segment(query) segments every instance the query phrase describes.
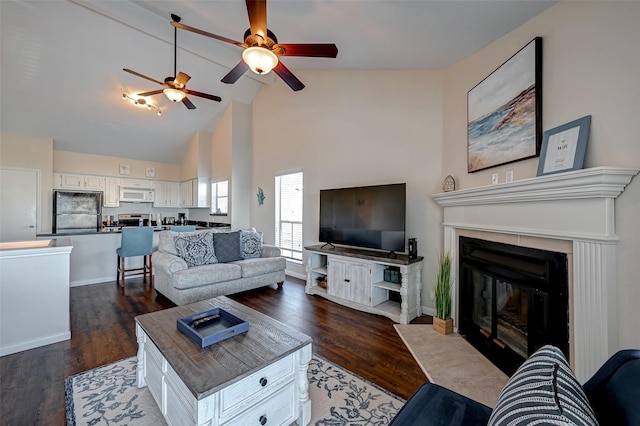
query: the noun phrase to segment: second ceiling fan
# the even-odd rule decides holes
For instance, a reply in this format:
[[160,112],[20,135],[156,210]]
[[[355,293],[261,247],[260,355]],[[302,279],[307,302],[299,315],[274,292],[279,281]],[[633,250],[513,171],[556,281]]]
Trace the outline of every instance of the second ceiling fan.
[[230,84],[234,83],[249,69],[258,74],[266,74],[272,70],[294,91],[304,89],[304,85],[277,57],[282,56],[319,57],[333,58],[337,56],[338,50],[335,44],[279,44],[274,33],[267,28],[267,19],[266,0],[245,0],[247,9],[250,27],[244,34],[244,42],[234,40],[182,24],[175,20],[170,24],[175,27],[239,46],[245,49],[242,54],[242,60],[220,81]]
[[[163,93],[173,102],[181,102],[189,109],[196,109],[196,106],[186,96],[191,95],[207,99],[218,102],[222,99],[218,96],[192,90],[186,88],[187,83],[191,78],[188,74],[181,72],[177,73],[177,29],[174,29],[174,75],[164,78],[164,83],[130,69],[124,68],[124,71],[166,87],[166,88],[137,94],[136,96],[145,97]],[[171,14],[172,22],[179,22],[181,18],[175,14]]]

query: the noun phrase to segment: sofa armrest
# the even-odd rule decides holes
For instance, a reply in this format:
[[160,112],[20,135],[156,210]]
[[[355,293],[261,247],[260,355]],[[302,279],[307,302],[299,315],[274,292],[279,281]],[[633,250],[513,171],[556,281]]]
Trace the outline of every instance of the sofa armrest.
[[157,251],[152,254],[152,260],[154,269],[160,269],[167,274],[170,275],[178,271],[188,269],[187,263],[183,259],[179,257],[166,252]]
[[265,245],[263,244],[261,257],[280,257],[281,255],[281,251],[279,247],[269,245]]
[[638,404],[640,398],[640,350],[629,350],[620,350],[607,360],[594,375],[584,384],[583,388],[599,422],[604,425],[640,425],[640,408]]
[[479,425],[486,426],[492,410],[488,407],[476,401],[436,384],[430,383],[425,383],[414,392],[390,423],[389,426],[444,426],[461,425],[468,426]]

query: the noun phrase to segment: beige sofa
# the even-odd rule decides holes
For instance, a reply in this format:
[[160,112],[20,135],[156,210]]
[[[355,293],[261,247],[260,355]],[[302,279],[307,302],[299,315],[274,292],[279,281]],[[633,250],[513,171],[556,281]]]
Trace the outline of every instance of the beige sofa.
[[[182,305],[223,295],[228,295],[269,285],[281,287],[285,279],[286,260],[280,256],[280,248],[262,244],[262,233],[256,233],[260,235],[259,249],[254,238],[250,245],[244,244],[244,239],[240,244],[242,248],[249,247],[249,255],[241,248],[241,259],[230,260],[236,256],[229,256],[224,253],[225,246],[217,244],[211,246],[211,238],[215,244],[224,239],[229,247],[229,241],[235,242],[234,235],[251,231],[219,232],[212,230],[201,230],[193,232],[160,231],[158,249],[152,256],[155,290],[178,305]],[[197,259],[192,258],[184,245],[191,245],[191,251]],[[244,238],[244,233],[239,238]]]

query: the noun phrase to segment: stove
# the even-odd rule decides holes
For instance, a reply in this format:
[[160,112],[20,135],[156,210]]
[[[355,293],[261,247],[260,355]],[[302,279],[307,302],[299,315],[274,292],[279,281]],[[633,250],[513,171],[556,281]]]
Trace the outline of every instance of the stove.
[[118,214],[118,227],[135,226],[149,226],[150,214]]

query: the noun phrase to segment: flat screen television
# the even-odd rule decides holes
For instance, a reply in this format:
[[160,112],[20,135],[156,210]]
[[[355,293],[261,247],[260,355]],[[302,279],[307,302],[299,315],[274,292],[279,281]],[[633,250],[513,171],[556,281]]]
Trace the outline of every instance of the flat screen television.
[[405,252],[406,183],[321,190],[320,197],[319,241],[325,243],[360,247],[397,252]]

